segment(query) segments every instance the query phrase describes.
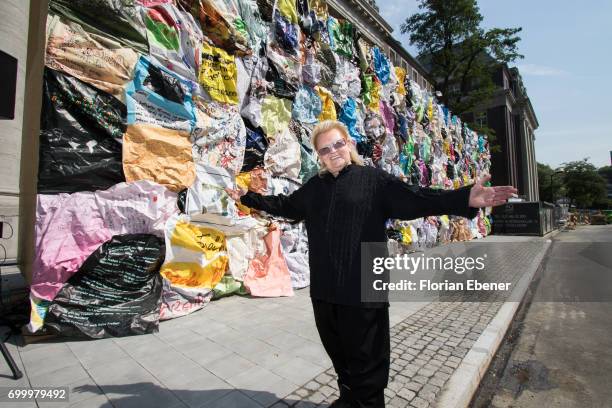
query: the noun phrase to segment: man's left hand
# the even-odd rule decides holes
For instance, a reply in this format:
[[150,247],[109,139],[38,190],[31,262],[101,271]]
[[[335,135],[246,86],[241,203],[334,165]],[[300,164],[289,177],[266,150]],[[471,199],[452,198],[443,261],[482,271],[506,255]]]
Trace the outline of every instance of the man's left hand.
[[487,175],[477,181],[470,191],[469,202],[469,207],[475,208],[499,206],[505,204],[510,197],[516,196],[517,189],[511,186],[499,186],[487,187],[483,185],[490,180],[491,176]]

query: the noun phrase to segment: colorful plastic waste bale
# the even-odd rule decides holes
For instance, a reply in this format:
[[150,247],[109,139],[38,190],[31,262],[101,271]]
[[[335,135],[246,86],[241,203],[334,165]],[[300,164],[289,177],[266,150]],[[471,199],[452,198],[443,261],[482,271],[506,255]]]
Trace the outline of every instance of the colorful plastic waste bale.
[[204,35],[216,46],[234,55],[243,55],[252,53],[249,46],[248,34],[243,21],[239,14],[237,5],[231,1],[217,0],[177,0],[178,5],[192,14],[199,22]]
[[65,19],[56,15],[50,14],[47,20],[47,38],[45,60],[45,65],[53,70],[65,72],[97,88],[114,96],[121,101],[125,102],[125,91],[128,83],[134,75],[134,70],[138,61],[138,54],[130,48],[104,35],[89,32],[76,22]]
[[204,104],[198,101],[196,111],[196,126],[191,135],[191,142],[193,143],[192,156],[195,163],[225,168],[234,174],[240,173],[243,165],[246,147],[246,136],[247,132],[243,121],[236,106],[230,105],[224,105],[213,103]]
[[202,30],[191,14],[182,11],[170,3],[152,5],[142,8],[142,15],[147,31],[147,38],[149,46],[149,54],[167,68],[192,81],[197,81],[203,54],[197,51],[204,40]]
[[326,120],[337,120],[337,115],[333,97],[330,91],[325,88],[321,86],[317,86],[315,89],[319,96],[322,102],[322,109],[320,114],[318,118],[317,118],[319,122]]
[[64,192],[89,191],[109,188],[118,183],[125,181],[122,165],[122,140],[126,127],[125,121],[126,111],[125,106],[115,98],[75,78],[45,67],[43,79],[43,105],[41,116],[39,155],[38,192],[47,194]]
[[378,47],[373,47],[372,49],[374,68],[377,77],[383,85],[389,81],[390,77],[390,64],[387,58],[381,51]]
[[329,35],[331,49],[338,54],[350,58],[354,56],[354,47],[353,43],[354,39],[354,28],[351,22],[341,19],[340,20],[330,16],[327,21],[327,27]]
[[292,120],[289,125],[289,130],[300,144],[301,157],[301,165],[299,175],[299,180],[303,183],[305,182],[318,173],[319,167],[317,155],[311,140],[312,127],[308,125]]
[[61,289],[50,305],[45,320],[45,326],[54,332],[66,336],[94,338],[102,338],[154,333],[158,331],[162,286],[159,270],[165,255],[163,240],[156,236],[148,234],[115,235],[111,240],[106,242],[87,258],[78,270]]
[[322,112],[322,101],[317,92],[312,88],[307,85],[302,85],[297,92],[292,105],[292,118],[297,121],[309,124],[315,124]]
[[262,114],[262,122],[261,126],[270,141],[275,139],[283,130],[287,129],[289,123],[291,119],[291,101],[287,99],[279,98],[272,95],[267,95],[263,101],[261,110]]
[[274,140],[270,141],[270,145],[265,154],[264,159],[264,167],[266,171],[275,176],[283,176],[298,181],[301,168],[301,145],[294,135],[293,136],[287,127],[275,136]]
[[231,104],[238,104],[237,81],[237,70],[235,57],[229,54],[225,50],[210,45],[206,43],[202,43],[202,61],[198,78],[203,90],[207,92],[212,99],[219,102]]
[[192,312],[196,308],[202,308],[212,295],[212,290],[225,274],[228,264],[228,260],[225,236],[221,231],[191,223],[188,216],[178,215],[168,220],[165,237],[166,245],[166,257],[160,272],[165,281],[164,292],[172,292],[172,294],[163,296],[161,319],[166,319],[180,316],[186,313],[172,304],[176,302],[180,305],[186,304],[191,306],[186,312]]
[[238,11],[248,35],[248,43],[254,55],[258,55],[265,44],[269,30],[261,15],[257,2],[254,0],[236,0]]
[[240,172],[247,172],[259,166],[263,166],[264,156],[268,146],[268,142],[261,128],[253,128],[249,126],[246,126],[246,146],[243,165]]
[[79,268],[82,264],[99,246],[108,241],[115,235],[142,233],[163,236],[165,223],[174,214],[178,212],[176,195],[160,185],[149,181],[139,181],[132,183],[120,183],[108,189],[94,192],[79,192],[71,194],[37,195],[37,202],[35,232],[35,250],[32,279],[30,291],[34,307],[29,329],[33,332],[39,329],[45,313],[45,301],[52,301],[63,285]]
[[131,48],[139,53],[146,54],[148,50],[145,25],[142,21],[136,2],[119,2],[115,0],[50,0],[49,5],[50,14],[58,15],[81,26],[89,32],[121,44],[125,47]]
[[248,289],[252,296],[265,297],[294,296],[290,274],[287,264],[282,252],[280,241],[281,230],[277,227],[273,227],[264,238],[267,250],[265,255],[261,255],[256,257],[250,261],[248,270],[244,278],[244,285]]
[[348,130],[351,137],[358,143],[362,140],[362,136],[358,132],[356,128],[358,119],[357,114],[357,109],[356,104],[354,99],[348,98],[342,106],[341,112],[338,120],[345,124]]

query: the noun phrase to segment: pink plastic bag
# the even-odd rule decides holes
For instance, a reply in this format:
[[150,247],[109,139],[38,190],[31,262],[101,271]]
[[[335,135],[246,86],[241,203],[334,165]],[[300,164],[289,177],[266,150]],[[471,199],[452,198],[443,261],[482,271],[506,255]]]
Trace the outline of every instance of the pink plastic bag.
[[294,294],[291,282],[291,278],[286,261],[281,251],[280,238],[281,233],[280,229],[273,229],[264,238],[267,249],[267,254],[263,256],[259,256],[250,261],[249,267],[244,279],[244,285],[250,291],[253,296],[266,297],[293,296]]

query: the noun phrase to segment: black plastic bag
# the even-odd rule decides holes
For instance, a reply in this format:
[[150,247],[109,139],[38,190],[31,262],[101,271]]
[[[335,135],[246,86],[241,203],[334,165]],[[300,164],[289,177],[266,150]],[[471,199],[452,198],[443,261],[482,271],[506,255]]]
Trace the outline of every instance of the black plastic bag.
[[151,234],[129,234],[115,236],[92,254],[62,288],[51,304],[45,319],[45,326],[62,335],[95,338],[116,337],[152,333],[158,331],[162,289],[162,280],[159,270],[165,258],[165,247],[162,239]]
[[126,107],[114,97],[75,78],[45,67],[43,91],[43,103],[41,115],[38,186],[38,193],[54,193],[103,190],[125,180],[122,164],[122,138],[126,128]]
[[114,40],[141,53],[146,54],[149,49],[146,34],[146,30],[139,15],[140,11],[135,1],[109,0],[50,0],[49,5],[50,11],[80,24],[85,30]]
[[177,206],[179,210],[180,213],[185,214],[186,199],[188,190],[189,189],[185,188],[178,193],[177,198]]
[[246,141],[246,146],[243,166],[241,170],[243,172],[248,172],[259,166],[263,166],[265,153],[268,147],[268,142],[261,128],[254,128],[245,120],[246,132],[247,132]]
[[265,79],[271,85],[269,90],[275,97],[294,100],[298,89],[298,84],[292,82],[284,72],[273,61],[269,59],[268,70]]

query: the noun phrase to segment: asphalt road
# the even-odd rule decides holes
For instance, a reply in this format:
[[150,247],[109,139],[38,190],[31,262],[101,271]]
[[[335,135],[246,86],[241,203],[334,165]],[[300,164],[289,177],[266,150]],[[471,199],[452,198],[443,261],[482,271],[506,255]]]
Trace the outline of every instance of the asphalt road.
[[531,303],[522,322],[515,324],[518,328],[510,342],[514,346],[500,378],[491,379],[491,371],[483,383],[492,383],[488,390],[480,390],[472,406],[502,408],[595,407],[599,408],[612,407],[612,225],[602,226],[583,226],[574,231],[562,232],[555,237]]

